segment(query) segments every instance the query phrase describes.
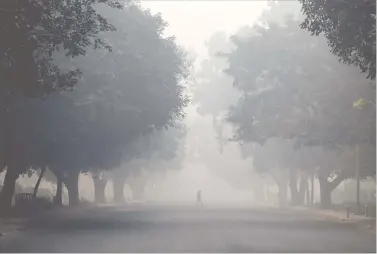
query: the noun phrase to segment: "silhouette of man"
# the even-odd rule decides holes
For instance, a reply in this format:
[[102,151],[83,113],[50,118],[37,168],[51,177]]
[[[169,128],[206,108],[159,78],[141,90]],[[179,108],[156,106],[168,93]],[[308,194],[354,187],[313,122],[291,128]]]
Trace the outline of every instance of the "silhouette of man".
[[203,206],[202,197],[201,198],[202,191],[200,190],[198,190],[197,195],[197,205]]

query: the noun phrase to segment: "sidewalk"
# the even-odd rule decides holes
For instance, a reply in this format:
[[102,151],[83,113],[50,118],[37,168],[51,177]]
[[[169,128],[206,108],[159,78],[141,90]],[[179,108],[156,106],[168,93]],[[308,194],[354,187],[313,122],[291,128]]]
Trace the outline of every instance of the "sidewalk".
[[328,220],[337,221],[341,223],[345,223],[354,225],[372,232],[376,234],[376,219],[374,218],[370,218],[362,215],[358,215],[350,213],[348,219],[347,217],[345,209],[343,212],[331,210],[326,210],[317,208],[301,207],[295,207],[291,209],[293,209],[297,211],[301,211],[309,213],[317,217],[322,220]]

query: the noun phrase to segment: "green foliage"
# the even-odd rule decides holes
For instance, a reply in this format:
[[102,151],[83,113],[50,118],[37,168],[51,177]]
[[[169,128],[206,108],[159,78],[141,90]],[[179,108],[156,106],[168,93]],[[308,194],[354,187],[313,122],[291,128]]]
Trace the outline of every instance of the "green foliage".
[[113,26],[108,23],[106,18],[95,11],[93,5],[99,2],[121,10],[121,4],[111,0],[92,0],[82,1],[60,0],[42,1],[30,0],[20,1],[6,0],[0,2],[0,31],[3,36],[0,42],[0,117],[2,124],[0,128],[0,168],[2,169],[12,161],[14,167],[23,169],[28,159],[20,155],[25,154],[27,140],[24,140],[26,133],[20,134],[16,132],[16,127],[12,124],[18,121],[13,114],[15,110],[19,110],[22,103],[19,98],[30,97],[40,97],[57,90],[65,90],[74,86],[77,82],[81,73],[79,69],[73,67],[63,71],[54,61],[53,54],[57,51],[62,51],[66,61],[70,58],[85,55],[89,49],[103,47],[109,49],[109,45],[99,37],[100,32],[114,30]]
[[[361,112],[352,107],[353,101],[362,94],[372,100],[375,95],[371,93],[371,89],[354,68],[339,64],[327,50],[326,46],[321,37],[312,37],[300,29],[297,22],[288,20],[284,27],[276,24],[269,24],[268,28],[258,26],[253,29],[257,34],[245,39],[234,37],[233,40],[238,49],[227,56],[230,65],[226,72],[234,77],[236,87],[244,93],[237,106],[230,110],[228,120],[236,124],[237,128],[235,139],[241,141],[253,141],[263,144],[269,137],[296,138],[299,145],[324,146],[353,145],[357,143],[366,141],[375,142],[370,134],[373,127],[373,115],[376,110],[372,108]],[[361,84],[355,87],[355,83]]]
[[112,0],[89,0],[85,1],[77,0],[60,0],[40,1],[32,0],[18,1],[6,0],[0,2],[0,18],[2,38],[0,42],[0,61],[1,65],[0,72],[0,92],[2,96],[32,95],[37,96],[58,89],[65,89],[73,86],[77,81],[77,76],[81,73],[76,68],[63,72],[52,61],[52,53],[62,49],[67,57],[74,57],[86,54],[89,46],[96,48],[103,47],[110,50],[110,46],[98,35],[104,31],[114,30],[113,26],[108,23],[106,18],[95,11],[93,5],[100,2],[116,8],[121,8],[120,4]]
[[374,80],[376,75],[376,1],[372,0],[336,0],[332,1],[314,0],[299,0],[302,4],[302,11],[307,15],[301,27],[308,30],[314,35],[324,34],[333,54],[337,55],[342,62],[358,66],[362,72],[367,72],[367,78]]
[[[254,143],[253,148],[249,153],[253,155],[255,168],[262,172],[278,173],[286,169],[299,169],[317,173],[318,168],[320,174],[331,187],[335,187],[344,179],[354,176],[355,158],[350,155],[356,144],[372,144],[372,151],[375,146],[375,106],[371,105],[358,109],[352,105],[360,97],[371,102],[375,101],[375,92],[356,67],[339,63],[329,51],[324,38],[320,36],[315,37],[300,28],[300,22],[287,18],[284,24],[269,22],[243,30],[243,34],[233,36],[232,40],[237,48],[230,53],[222,55],[229,61],[229,67],[225,71],[235,80],[234,86],[243,93],[237,104],[229,109],[228,119],[235,127],[234,140],[243,144]],[[362,167],[364,176],[375,174],[373,156],[368,155],[368,163]],[[273,146],[270,140],[276,140]]]
[[[74,58],[66,57],[67,51],[63,46],[52,53],[52,61],[62,72],[71,68],[80,69],[81,75],[74,90],[51,93],[42,99],[34,98],[14,98],[9,105],[7,125],[13,129],[1,140],[7,152],[4,158],[5,166],[17,162],[17,166],[13,167],[19,174],[31,166],[48,166],[55,173],[65,177],[82,172],[112,169],[118,167],[127,156],[128,146],[142,135],[146,135],[157,129],[167,128],[174,125],[184,117],[183,109],[189,103],[185,93],[184,83],[188,73],[188,64],[183,51],[176,44],[173,38],[164,38],[162,34],[167,24],[158,16],[153,16],[149,12],[141,10],[137,4],[130,4],[121,9],[100,5],[93,6],[93,11],[98,9],[98,17],[107,17],[109,23],[113,29],[102,29],[92,48],[86,42],[78,43],[85,51],[68,51],[68,55],[81,55]],[[166,159],[174,156],[174,151],[169,150],[163,155]],[[111,50],[107,47],[98,48],[101,41],[111,46]]]

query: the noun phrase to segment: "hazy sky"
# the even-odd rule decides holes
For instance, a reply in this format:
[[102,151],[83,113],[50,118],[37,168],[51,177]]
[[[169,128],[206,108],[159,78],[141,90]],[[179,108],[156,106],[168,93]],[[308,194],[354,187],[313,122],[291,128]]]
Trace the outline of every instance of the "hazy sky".
[[239,28],[248,24],[253,24],[267,5],[266,1],[203,1],[172,1],[153,1],[142,1],[142,6],[150,9],[152,13],[156,13],[160,12],[165,20],[169,23],[169,27],[167,31],[167,35],[175,35],[179,44],[184,46],[187,49],[193,49],[201,56],[205,55],[205,42],[211,35],[217,31],[225,31],[229,33],[235,32]]
[[[224,31],[231,34],[237,31],[240,27],[253,24],[258,18],[262,12],[267,6],[267,2],[254,0],[245,1],[222,1],[218,0],[206,1],[197,0],[191,1],[172,0],[168,1],[141,1],[142,6],[150,9],[153,14],[157,13],[161,13],[164,20],[168,22],[169,26],[166,31],[167,36],[175,35],[178,44],[189,50],[194,50],[198,56],[198,60],[206,56],[205,42],[217,31]],[[195,108],[190,105],[186,110],[187,113],[186,122],[188,124],[197,117],[195,112]]]

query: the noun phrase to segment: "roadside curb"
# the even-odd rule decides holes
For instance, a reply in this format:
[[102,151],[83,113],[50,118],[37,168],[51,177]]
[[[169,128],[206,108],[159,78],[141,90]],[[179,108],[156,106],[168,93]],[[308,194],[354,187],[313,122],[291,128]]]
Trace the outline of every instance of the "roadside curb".
[[374,234],[376,234],[376,219],[374,218],[368,218],[363,216],[352,214],[350,214],[350,218],[346,218],[346,214],[330,210],[314,209],[306,207],[293,207],[289,209],[297,212],[301,212],[309,214],[314,216],[321,220],[325,220],[334,221],[347,224],[356,226],[357,227],[368,231]]

